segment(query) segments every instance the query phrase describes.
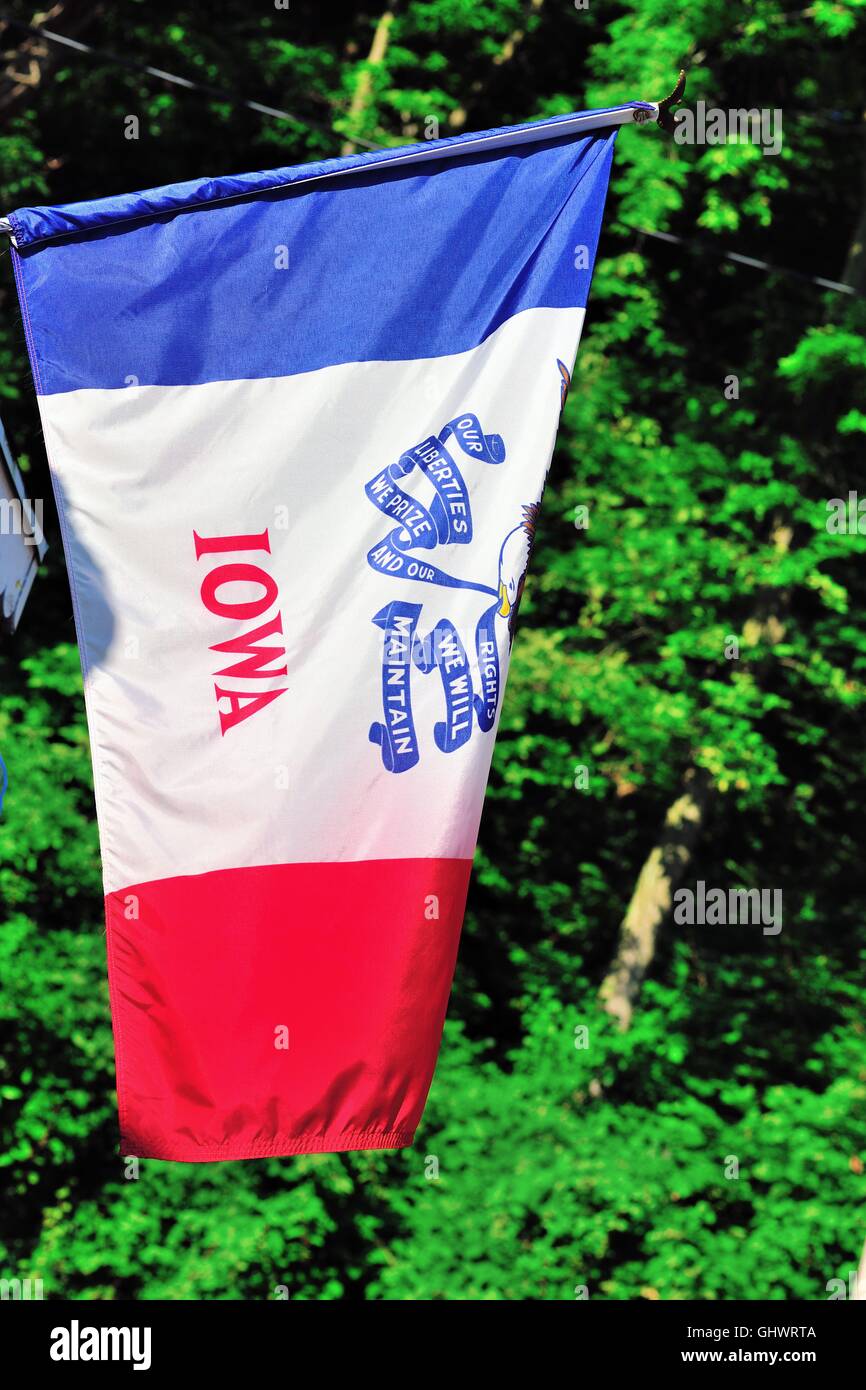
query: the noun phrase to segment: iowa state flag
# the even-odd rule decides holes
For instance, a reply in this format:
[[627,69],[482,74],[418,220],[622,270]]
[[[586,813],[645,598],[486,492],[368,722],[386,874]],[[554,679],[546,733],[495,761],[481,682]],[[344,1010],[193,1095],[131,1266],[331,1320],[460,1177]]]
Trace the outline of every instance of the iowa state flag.
[[68,563],[85,684],[103,865],[122,1153],[188,1161],[405,1146],[414,1138],[436,1063],[517,613],[556,429],[582,326],[618,125],[651,113],[646,102],[521,127],[239,177],[202,180],[126,196],[12,213],[13,259]]

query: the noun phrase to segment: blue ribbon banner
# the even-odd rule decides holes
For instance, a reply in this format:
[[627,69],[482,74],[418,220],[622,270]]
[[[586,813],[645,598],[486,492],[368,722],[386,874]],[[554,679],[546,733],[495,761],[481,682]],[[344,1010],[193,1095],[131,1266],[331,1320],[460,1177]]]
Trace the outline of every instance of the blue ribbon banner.
[[420,757],[411,708],[411,660],[414,636],[422,605],[397,601],[389,604],[371,620],[385,632],[382,665],[382,697],[385,723],[372,723],[369,733],[370,741],[381,746],[384,767],[390,772],[401,773],[416,765]]
[[[464,745],[471,736],[474,716],[481,731],[488,732],[494,725],[500,694],[500,668],[495,626],[499,602],[498,587],[456,578],[414,552],[431,551],[442,545],[469,545],[474,535],[468,487],[446,441],[453,439],[468,458],[494,467],[506,459],[505,443],[498,434],[485,434],[475,414],[466,413],[449,421],[437,436],[428,436],[371,479],[364,489],[368,498],[385,516],[397,523],[393,531],[367,553],[368,564],[380,574],[444,588],[474,590],[497,600],[479,618],[474,639],[482,691],[476,693],[465,649],[451,620],[441,619],[424,639],[416,632],[423,605],[396,600],[380,610],[371,621],[383,630],[382,685],[384,720],[370,727],[369,740],[381,747],[384,767],[397,774],[416,766],[420,756],[411,703],[411,666],[426,675],[439,670],[445,703],[445,720],[434,725],[433,738],[441,752],[449,753]],[[406,492],[400,482],[416,469],[432,484],[434,496],[428,507]]]
[[413,649],[413,662],[425,675],[439,669],[446,706],[446,719],[434,725],[434,739],[437,747],[443,752],[451,752],[465,743],[471,736],[474,696],[471,674],[465,650],[455,628],[448,619],[441,619],[426,639],[415,638]]
[[[403,454],[365,486],[366,495],[382,512],[400,523],[391,534],[368,552],[367,561],[374,569],[393,576],[448,587],[471,589],[496,595],[496,591],[488,586],[454,578],[434,566],[413,558],[409,552],[449,544],[467,545],[472,541],[473,531],[468,488],[454,459],[445,446],[445,441],[452,435],[468,457],[494,466],[505,460],[505,448],[501,435],[485,435],[476,416],[468,413],[448,422],[437,436],[430,436]],[[431,483],[436,492],[429,510],[407,494],[399,485],[399,480],[417,468]]]

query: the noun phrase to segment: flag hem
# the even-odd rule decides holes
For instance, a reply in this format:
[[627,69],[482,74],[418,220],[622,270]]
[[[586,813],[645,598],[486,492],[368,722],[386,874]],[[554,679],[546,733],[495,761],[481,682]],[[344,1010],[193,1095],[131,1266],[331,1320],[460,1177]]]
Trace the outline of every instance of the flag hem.
[[463,134],[420,144],[388,147],[364,153],[266,171],[212,179],[206,178],[101,199],[54,206],[25,207],[9,213],[6,219],[11,230],[13,244],[19,251],[28,251],[59,238],[112,229],[154,217],[168,216],[327,179],[468,154],[478,154],[586,133],[627,123],[639,112],[653,113],[654,103],[636,101],[610,108],[568,114],[519,125]]
[[349,1131],[333,1135],[316,1135],[292,1138],[288,1137],[250,1144],[230,1141],[218,1146],[204,1146],[176,1144],[158,1145],[127,1140],[121,1132],[121,1156],[184,1163],[230,1161],[259,1158],[299,1156],[309,1154],[398,1149],[408,1147],[414,1142],[415,1131],[392,1131]]

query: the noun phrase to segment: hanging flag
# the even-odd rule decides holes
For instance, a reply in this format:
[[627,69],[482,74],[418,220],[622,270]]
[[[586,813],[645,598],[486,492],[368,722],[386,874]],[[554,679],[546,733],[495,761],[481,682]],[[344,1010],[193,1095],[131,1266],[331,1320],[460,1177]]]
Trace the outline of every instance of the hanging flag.
[[255,175],[199,181],[64,207],[23,209],[8,217],[19,294],[65,545],[83,668],[105,886],[109,979],[115,1041],[122,1153],[191,1161],[409,1145],[428,1093],[442,1030],[515,623],[558,422],[582,326],[618,125],[653,114],[648,102]]

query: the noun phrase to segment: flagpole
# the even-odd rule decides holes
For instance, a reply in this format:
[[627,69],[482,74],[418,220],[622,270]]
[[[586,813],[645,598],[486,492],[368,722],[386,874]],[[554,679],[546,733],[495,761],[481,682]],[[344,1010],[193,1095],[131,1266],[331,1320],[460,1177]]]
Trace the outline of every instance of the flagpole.
[[[505,146],[518,146],[569,135],[580,136],[590,131],[634,123],[644,124],[652,120],[670,134],[674,127],[670,108],[680,102],[685,91],[686,73],[681,69],[673,92],[658,102],[634,101],[614,107],[567,115],[477,135],[467,134],[429,142],[423,147],[410,147],[406,154],[400,154],[400,146],[374,148],[364,156],[332,161],[337,166],[327,173],[320,171],[310,175],[311,180],[340,176],[355,170],[364,171],[381,163],[392,167],[455,155],[462,155],[468,150],[477,154]],[[8,236],[12,246],[18,249],[14,225],[10,218],[0,216],[0,235]]]

